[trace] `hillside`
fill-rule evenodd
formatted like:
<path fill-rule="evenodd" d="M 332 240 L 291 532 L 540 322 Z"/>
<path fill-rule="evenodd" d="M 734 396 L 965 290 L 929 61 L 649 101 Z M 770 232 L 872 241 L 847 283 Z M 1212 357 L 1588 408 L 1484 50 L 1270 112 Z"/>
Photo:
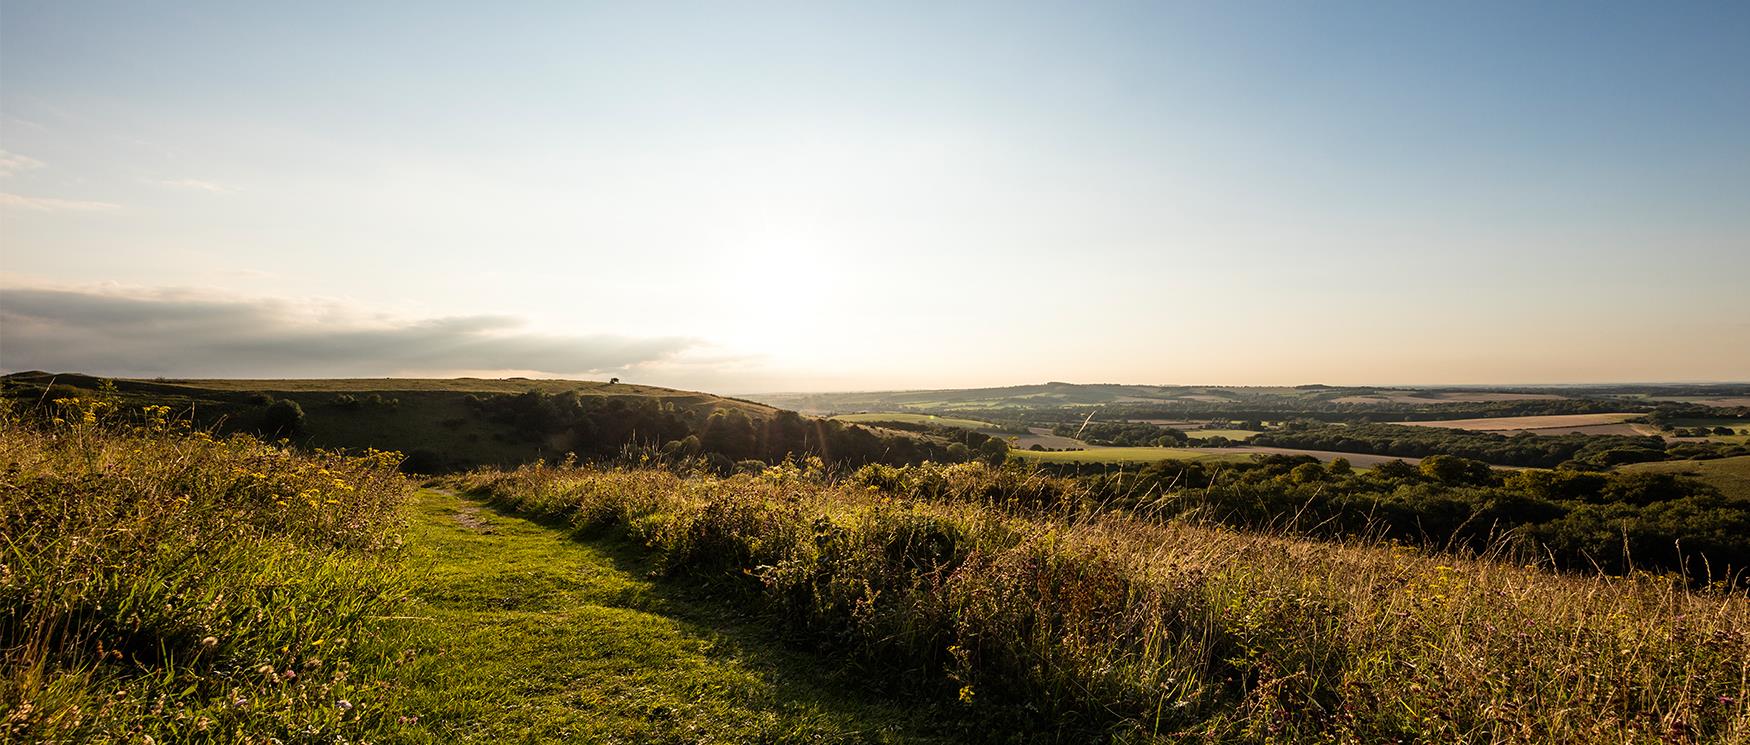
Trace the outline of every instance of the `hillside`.
<path fill-rule="evenodd" d="M 1622 467 L 1625 471 L 1678 474 L 1691 477 L 1713 486 L 1728 498 L 1750 501 L 1750 456 L 1731 457 L 1707 460 L 1689 460 L 1633 464 Z"/>
<path fill-rule="evenodd" d="M 745 394 L 746 398 L 807 413 L 824 414 L 882 411 L 983 414 L 990 416 L 1047 415 L 1066 416 L 1100 406 L 1100 419 L 1192 415 L 1221 412 L 1241 418 L 1276 413 L 1343 416 L 1400 414 L 1410 418 L 1453 419 L 1485 416 L 1606 413 L 1653 410 L 1661 403 L 1696 406 L 1730 406 L 1746 385 L 1526 387 L 1401 387 L 1302 385 L 1298 386 L 1193 386 L 1050 382 L 1007 387 L 856 392 Z"/>
<path fill-rule="evenodd" d="M 373 448 L 407 453 L 409 470 L 430 474 L 484 466 L 512 466 L 542 459 L 559 460 L 569 452 L 584 458 L 617 456 L 628 446 L 715 459 L 723 469 L 742 459 L 780 460 L 790 455 L 815 455 L 851 464 L 878 461 L 905 462 L 926 458 L 955 459 L 948 449 L 958 441 L 973 449 L 990 438 L 971 433 L 949 437 L 812 419 L 764 404 L 704 393 L 615 382 L 511 378 L 402 379 L 398 378 L 301 379 L 101 379 L 90 375 L 31 371 L 0 377 L 5 397 L 45 406 L 61 398 L 110 399 L 124 408 L 166 405 L 175 417 L 191 419 L 198 427 L 282 436 L 308 447 L 354 450 Z M 302 414 L 291 427 L 268 411 L 280 401 L 292 401 Z"/>
<path fill-rule="evenodd" d="M 0 526 L 13 549 L 0 590 L 0 703 L 9 736 L 25 741 L 492 742 L 521 739 L 619 742 L 1634 742 L 1684 721 L 1683 742 L 1734 742 L 1750 723 L 1743 674 L 1750 611 L 1740 591 L 1646 571 L 1681 567 L 1658 553 L 1673 537 L 1718 580 L 1739 575 L 1750 525 L 1736 506 L 1682 481 L 1640 474 L 1527 471 L 1508 478 L 1451 457 L 1366 472 L 1284 456 L 1245 464 L 1184 462 L 1077 477 L 978 463 L 828 470 L 811 461 L 719 476 L 693 463 L 529 466 L 471 471 L 418 494 L 383 455 L 310 452 L 242 435 L 218 439 L 152 410 L 131 413 L 97 399 L 58 405 L 52 420 L 0 407 Z M 1476 530 L 1468 548 L 1463 527 L 1558 515 L 1522 531 L 1550 550 L 1515 550 Z"/>

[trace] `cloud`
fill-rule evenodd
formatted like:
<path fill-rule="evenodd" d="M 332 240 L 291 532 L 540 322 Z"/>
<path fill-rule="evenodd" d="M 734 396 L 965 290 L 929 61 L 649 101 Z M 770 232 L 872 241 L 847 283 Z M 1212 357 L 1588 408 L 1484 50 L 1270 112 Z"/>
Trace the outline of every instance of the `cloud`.
<path fill-rule="evenodd" d="M 94 201 L 69 200 L 43 197 L 36 197 L 0 192 L 0 208 L 10 208 L 41 212 L 97 212 L 119 210 L 121 206 L 113 203 Z"/>
<path fill-rule="evenodd" d="M 19 172 L 39 168 L 44 164 L 39 160 L 0 149 L 0 176 L 9 176 Z"/>
<path fill-rule="evenodd" d="M 526 332 L 520 319 L 504 316 L 472 316 L 390 321 L 366 311 L 334 303 L 229 297 L 187 290 L 163 289 L 140 291 L 27 287 L 0 288 L 0 365 L 9 370 L 37 369 L 123 376 L 284 377 L 450 375 L 463 370 L 522 370 L 554 375 L 600 375 L 670 358 L 696 344 L 683 338 L 642 338 L 613 335 L 554 335 Z"/>
<path fill-rule="evenodd" d="M 195 190 L 221 194 L 236 192 L 235 188 L 208 181 L 193 179 L 169 179 L 167 180 L 156 180 L 152 182 L 162 186 L 182 189 Z"/>

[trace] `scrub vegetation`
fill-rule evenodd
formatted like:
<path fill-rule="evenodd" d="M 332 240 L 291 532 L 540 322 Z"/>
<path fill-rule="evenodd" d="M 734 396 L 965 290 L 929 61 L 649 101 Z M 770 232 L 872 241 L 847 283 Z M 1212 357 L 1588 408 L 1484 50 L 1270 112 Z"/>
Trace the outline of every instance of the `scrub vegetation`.
<path fill-rule="evenodd" d="M 333 741 L 362 739 L 394 723 L 386 713 L 401 652 L 374 620 L 393 613 L 405 594 L 398 524 L 408 484 L 395 469 L 398 454 L 297 451 L 244 436 L 216 438 L 178 425 L 158 406 L 122 418 L 104 401 L 63 399 L 52 420 L 26 420 L 0 409 L 0 529 L 6 551 L 0 559 L 0 740 L 27 742 Z"/>
<path fill-rule="evenodd" d="M 686 392 L 598 393 L 546 383 L 483 395 L 410 384 L 392 394 L 336 380 L 264 391 L 232 381 L 255 432 L 219 430 L 119 386 L 41 387 L 0 409 L 0 664 L 1 739 L 30 742 L 476 742 L 566 740 L 616 742 L 1750 742 L 1750 604 L 1745 597 L 1750 511 L 1742 457 L 1670 461 L 1684 444 L 1634 443 L 1666 459 L 1617 466 L 1616 442 L 1599 436 L 1513 436 L 1386 424 L 1261 420 L 1262 438 L 1334 431 L 1440 438 L 1441 447 L 1551 448 L 1560 468 L 1510 470 L 1436 451 L 1414 465 L 1213 449 L 1112 448 L 1176 454 L 1145 465 L 1088 462 L 1092 450 L 1010 457 L 999 438 L 927 421 L 886 421 L 868 437 L 916 442 L 903 456 L 821 458 L 851 426 Z M 417 491 L 401 453 L 313 448 L 308 431 L 354 406 L 389 423 L 423 392 L 455 395 L 481 426 L 573 433 L 588 451 L 442 477 L 443 491 Z M 1124 438 L 1156 424 L 1121 422 L 1099 433 Z M 666 443 L 639 442 L 654 427 Z"/>
<path fill-rule="evenodd" d="M 1405 545 L 1313 541 L 1032 504 L 1051 480 L 970 463 L 922 476 L 934 489 L 888 488 L 878 470 L 836 484 L 813 469 L 793 466 L 728 478 L 663 470 L 535 466 L 469 474 L 454 483 L 504 508 L 562 523 L 582 536 L 619 536 L 648 552 L 659 574 L 716 583 L 728 598 L 763 613 L 772 624 L 873 680 L 965 707 L 968 716 L 1007 724 L 990 739 L 1113 740 L 1526 742 L 1739 741 L 1750 735 L 1746 679 L 1750 667 L 1750 608 L 1736 595 L 1693 592 L 1665 577 L 1564 576 L 1539 566 L 1431 554 Z"/>

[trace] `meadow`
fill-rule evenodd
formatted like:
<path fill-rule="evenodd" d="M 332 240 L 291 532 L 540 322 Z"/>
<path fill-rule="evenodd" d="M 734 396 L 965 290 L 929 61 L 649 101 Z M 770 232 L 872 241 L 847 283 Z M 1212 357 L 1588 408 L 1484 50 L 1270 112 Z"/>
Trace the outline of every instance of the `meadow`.
<path fill-rule="evenodd" d="M 1625 471 L 1633 472 L 1679 474 L 1691 477 L 1713 486 L 1729 498 L 1750 501 L 1750 456 L 1737 456 L 1726 458 L 1703 460 L 1673 461 L 1633 464 L 1623 467 Z"/>
<path fill-rule="evenodd" d="M 978 462 L 836 469 L 814 458 L 723 475 L 699 459 L 637 457 L 620 465 L 535 464 L 446 476 L 443 491 L 420 490 L 395 469 L 400 455 L 373 451 L 345 454 L 193 429 L 160 406 L 137 408 L 101 398 L 55 401 L 51 417 L 0 410 L 0 518 L 7 550 L 0 587 L 0 705 L 9 742 L 495 742 L 510 739 L 646 742 L 1750 742 L 1750 605 L 1742 591 L 1639 570 L 1616 576 L 1567 571 L 1503 544 L 1478 555 L 1448 544 L 1331 535 L 1322 539 L 1217 523 L 1209 509 L 1153 489 L 1114 500 L 1091 480 Z M 1308 490 L 1358 479 L 1398 479 L 1426 491 L 1439 468 L 1386 477 L 1303 463 L 1274 476 Z M 1231 463 L 1252 453 L 1165 448 L 1110 448 L 1192 457 L 1214 498 L 1241 487 Z M 1723 491 L 1750 483 L 1749 457 L 1691 462 L 1682 468 Z M 1083 461 L 1100 449 L 1023 457 Z"/>
<path fill-rule="evenodd" d="M 394 614 L 406 594 L 397 525 L 410 484 L 395 470 L 398 454 L 302 452 L 244 437 L 217 438 L 176 424 L 162 407 L 137 411 L 124 422 L 100 402 L 62 402 L 53 421 L 25 421 L 0 408 L 0 529 L 7 550 L 0 568 L 0 711 L 6 712 L 0 740 L 23 742 L 333 741 L 366 739 L 394 724 L 388 710 L 403 649 L 373 619 Z"/>
<path fill-rule="evenodd" d="M 949 468 L 926 500 L 851 481 L 838 484 L 796 466 L 728 478 L 651 469 L 528 467 L 468 474 L 453 483 L 505 509 L 559 523 L 584 536 L 617 536 L 649 553 L 658 574 L 719 584 L 725 596 L 758 611 L 794 638 L 877 682 L 964 707 L 965 715 L 990 723 L 989 740 L 1098 741 L 1741 742 L 1750 737 L 1750 609 L 1741 595 L 1690 592 L 1666 578 L 1644 575 L 1622 578 L 1561 575 L 1536 565 L 1426 553 L 1410 546 L 1299 540 L 1184 523 L 1029 508 L 1024 496 L 1041 487 L 1026 478 L 972 464 Z"/>

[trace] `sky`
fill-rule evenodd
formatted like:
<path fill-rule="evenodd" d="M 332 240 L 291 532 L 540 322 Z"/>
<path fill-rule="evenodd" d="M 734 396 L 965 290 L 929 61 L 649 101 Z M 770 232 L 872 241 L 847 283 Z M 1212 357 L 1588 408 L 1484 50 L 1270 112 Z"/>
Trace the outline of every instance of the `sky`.
<path fill-rule="evenodd" d="M 1573 2 L 843 3 L 119 3 L 0 1 L 0 367 L 146 377 L 535 376 L 606 378 L 726 393 L 960 387 L 1059 381 L 1167 384 L 1504 384 L 1750 380 L 1750 4 Z"/>

